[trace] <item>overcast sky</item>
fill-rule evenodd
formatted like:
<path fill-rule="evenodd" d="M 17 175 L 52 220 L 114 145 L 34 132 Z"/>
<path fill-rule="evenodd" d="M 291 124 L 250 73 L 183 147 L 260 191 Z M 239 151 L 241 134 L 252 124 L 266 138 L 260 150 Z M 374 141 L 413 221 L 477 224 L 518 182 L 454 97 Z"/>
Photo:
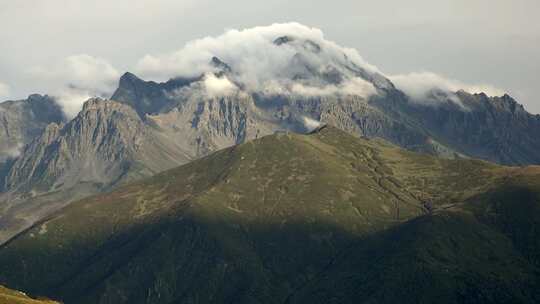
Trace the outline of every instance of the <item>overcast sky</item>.
<path fill-rule="evenodd" d="M 132 71 L 140 59 L 148 54 L 168 53 L 180 49 L 187 41 L 207 36 L 218 36 L 228 29 L 239 29 L 279 22 L 294 21 L 321 29 L 327 38 L 341 45 L 357 49 L 364 59 L 387 74 L 429 71 L 466 83 L 482 83 L 489 84 L 508 92 L 534 113 L 540 113 L 540 99 L 536 91 L 540 66 L 540 0 L 434 0 L 384 1 L 341 0 L 327 1 L 301 0 L 268 0 L 264 1 L 234 0 L 224 1 L 190 0 L 0 0 L 0 99 L 22 98 L 31 93 L 51 93 L 65 72 L 66 58 L 83 54 L 98 58 L 97 67 L 104 72 L 107 79 L 116 79 L 117 72 Z M 81 76 L 79 81 L 92 81 Z"/>

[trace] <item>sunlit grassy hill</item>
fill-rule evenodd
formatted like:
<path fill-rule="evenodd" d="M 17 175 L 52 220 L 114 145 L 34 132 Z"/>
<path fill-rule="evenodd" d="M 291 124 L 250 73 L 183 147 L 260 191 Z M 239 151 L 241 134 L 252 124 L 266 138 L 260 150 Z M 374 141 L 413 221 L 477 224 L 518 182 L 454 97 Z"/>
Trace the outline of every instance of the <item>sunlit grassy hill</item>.
<path fill-rule="evenodd" d="M 5 304 L 57 304 L 59 303 L 51 300 L 43 299 L 35 299 L 31 298 L 24 293 L 17 291 L 12 290 L 2 286 L 0 286 L 0 303 Z"/>

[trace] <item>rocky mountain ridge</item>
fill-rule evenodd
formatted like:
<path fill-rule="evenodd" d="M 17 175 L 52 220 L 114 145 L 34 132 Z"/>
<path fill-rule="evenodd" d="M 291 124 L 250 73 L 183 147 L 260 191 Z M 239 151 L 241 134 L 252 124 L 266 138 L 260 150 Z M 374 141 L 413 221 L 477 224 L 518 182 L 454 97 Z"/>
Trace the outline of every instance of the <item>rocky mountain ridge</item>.
<path fill-rule="evenodd" d="M 0 163 L 13 158 L 17 157 L 25 145 L 41 134 L 41 133 L 49 123 L 64 123 L 66 119 L 59 105 L 51 97 L 34 94 L 23 100 L 0 102 Z"/>

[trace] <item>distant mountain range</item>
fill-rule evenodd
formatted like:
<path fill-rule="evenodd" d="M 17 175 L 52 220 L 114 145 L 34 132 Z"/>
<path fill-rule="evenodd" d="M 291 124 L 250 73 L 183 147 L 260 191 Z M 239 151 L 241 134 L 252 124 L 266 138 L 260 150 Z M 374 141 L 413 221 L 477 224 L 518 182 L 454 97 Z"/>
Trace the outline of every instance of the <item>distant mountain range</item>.
<path fill-rule="evenodd" d="M 76 202 L 36 224 L 0 248 L 0 282 L 9 282 L 13 287 L 60 299 L 67 303 L 354 303 L 537 303 L 540 299 L 540 239 L 537 228 L 540 223 L 540 171 L 539 167 L 511 168 L 474 160 L 449 160 L 406 151 L 384 141 L 354 137 L 334 127 L 325 127 L 309 135 L 278 133 L 223 150 L 183 166 L 113 191 Z"/>
<path fill-rule="evenodd" d="M 2 123 L 0 147 L 2 202 L 0 213 L 0 242 L 6 240 L 35 221 L 74 200 L 91 194 L 109 190 L 117 185 L 166 170 L 221 149 L 282 130 L 305 133 L 321 123 L 328 123 L 357 136 L 378 137 L 408 149 L 449 158 L 478 158 L 506 165 L 540 164 L 540 116 L 529 114 L 510 96 L 490 97 L 484 94 L 471 94 L 461 91 L 450 94 L 434 89 L 424 103 L 413 100 L 395 87 L 390 80 L 378 73 L 364 69 L 350 61 L 340 62 L 329 60 L 323 73 L 312 62 L 322 51 L 320 46 L 309 40 L 298 40 L 285 36 L 276 38 L 274 44 L 279 47 L 289 44 L 298 52 L 292 57 L 286 76 L 295 83 L 289 91 L 273 92 L 248 90 L 233 67 L 214 56 L 209 63 L 214 68 L 214 73 L 192 78 L 175 78 L 163 83 L 142 80 L 130 73 L 124 74 L 110 100 L 93 99 L 88 101 L 78 116 L 68 122 L 52 97 L 33 95 L 27 100 L 0 103 Z M 235 90 L 210 94 L 209 81 L 234 84 Z M 368 83 L 374 90 L 369 96 L 347 88 L 352 81 Z M 311 91 L 315 88 L 336 88 L 331 92 Z"/>

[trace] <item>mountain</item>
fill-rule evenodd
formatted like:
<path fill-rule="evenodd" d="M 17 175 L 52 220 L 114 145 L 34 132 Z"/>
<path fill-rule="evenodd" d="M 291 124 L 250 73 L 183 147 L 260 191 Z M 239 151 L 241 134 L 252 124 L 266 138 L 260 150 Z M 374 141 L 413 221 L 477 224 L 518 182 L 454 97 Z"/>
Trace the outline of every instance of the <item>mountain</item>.
<path fill-rule="evenodd" d="M 131 107 L 111 101 L 92 99 L 85 103 L 84 107 L 77 117 L 65 124 L 51 124 L 46 127 L 43 133 L 26 146 L 19 157 L 13 162 L 7 171 L 4 184 L 5 191 L 0 198 L 4 201 L 2 205 L 3 214 L 0 218 L 0 241 L 5 241 L 16 232 L 26 228 L 36 220 L 45 216 L 74 200 L 102 191 L 106 191 L 117 185 L 143 177 L 150 176 L 156 173 L 185 163 L 191 159 L 182 149 L 163 140 L 160 136 L 154 135 Z"/>
<path fill-rule="evenodd" d="M 536 152 L 540 146 L 540 115 L 530 114 L 510 96 L 490 97 L 484 94 L 470 94 L 463 91 L 436 96 L 437 102 L 421 102 L 415 101 L 393 86 L 390 81 L 379 74 L 375 83 L 378 94 L 367 97 L 350 94 L 313 95 L 291 93 L 269 94 L 262 92 L 242 91 L 223 96 L 206 96 L 203 80 L 171 80 L 164 83 L 146 82 L 129 73 L 121 78 L 120 85 L 112 99 L 134 106 L 142 117 L 148 116 L 149 120 L 168 121 L 161 127 L 170 138 L 179 138 L 189 133 L 190 141 L 179 143 L 185 147 L 197 146 L 194 153 L 199 155 L 259 136 L 271 134 L 276 130 L 307 131 L 306 121 L 318 121 L 331 124 L 351 133 L 372 138 L 379 137 L 410 150 L 427 153 L 449 158 L 462 157 L 478 158 L 506 165 L 540 164 L 540 156 Z M 200 124 L 200 117 L 208 118 Z M 314 75 L 315 80 L 324 76 Z M 154 105 L 150 110 L 146 104 Z"/>
<path fill-rule="evenodd" d="M 79 115 L 71 121 L 64 121 L 58 106 L 48 97 L 33 96 L 27 101 L 2 103 L 5 110 L 0 112 L 5 117 L 20 117 L 8 120 L 10 139 L 0 138 L 0 146 L 11 153 L 0 168 L 1 185 L 0 203 L 0 243 L 52 212 L 78 198 L 112 189 L 125 182 L 148 176 L 222 149 L 283 130 L 306 133 L 325 122 L 355 135 L 385 139 L 404 148 L 447 158 L 478 158 L 508 165 L 539 164 L 540 116 L 529 114 L 509 96 L 489 97 L 485 95 L 435 90 L 424 100 L 416 100 L 408 96 L 377 70 L 364 63 L 348 51 L 328 42 L 301 36 L 272 34 L 268 39 L 268 51 L 278 53 L 282 61 L 260 70 L 257 65 L 249 68 L 235 56 L 220 57 L 210 53 L 194 69 L 195 76 L 176 77 L 164 82 L 145 81 L 130 73 L 123 74 L 110 101 L 90 100 Z M 261 61 L 258 56 L 249 60 Z M 199 65 L 207 69 L 197 70 Z M 17 112 L 18 107 L 26 110 Z"/>
<path fill-rule="evenodd" d="M 489 97 L 485 94 L 470 94 L 460 90 L 455 96 L 460 100 L 458 104 L 448 100 L 437 107 L 433 107 L 411 104 L 403 111 L 416 118 L 429 133 L 446 145 L 461 153 L 469 156 L 503 164 L 512 165 L 540 164 L 540 155 L 536 152 L 540 147 L 540 134 L 536 131 L 540 129 L 540 115 L 533 115 L 529 113 L 509 95 L 498 97 Z"/>
<path fill-rule="evenodd" d="M 65 125 L 50 124 L 43 134 L 31 143 L 17 160 L 6 178 L 6 188 L 39 191 L 69 187 L 82 182 L 94 182 L 107 185 L 113 185 L 130 178 L 128 170 L 133 166 L 140 166 L 137 171 L 142 171 L 141 175 L 150 175 L 169 168 L 171 163 L 178 162 L 182 163 L 188 160 L 177 153 L 168 156 L 166 147 L 162 147 L 148 132 L 143 123 L 133 109 L 124 105 L 110 101 L 94 99 L 85 103 L 84 107 L 77 117 Z"/>
<path fill-rule="evenodd" d="M 4 162 L 8 159 L 17 157 L 24 146 L 41 133 L 49 123 L 60 123 L 66 121 L 61 109 L 50 96 L 30 95 L 27 100 L 7 101 L 0 103 L 0 163 Z"/>
<path fill-rule="evenodd" d="M 0 285 L 0 299 L 1 303 L 6 304 L 59 304 L 51 300 L 41 299 L 33 299 L 29 297 L 25 294 L 21 292 L 11 290 Z"/>
<path fill-rule="evenodd" d="M 395 88 L 391 81 L 373 68 L 361 64 L 345 51 L 323 41 L 318 42 L 312 39 L 290 35 L 269 37 L 271 51 L 286 53 L 283 66 L 269 67 L 270 71 L 254 73 L 234 57 L 230 58 L 233 64 L 216 56 L 209 57 L 207 64 L 209 71 L 196 77 L 180 77 L 161 83 L 143 80 L 130 73 L 123 74 L 119 82 L 119 87 L 110 99 L 133 106 L 142 118 L 151 121 L 168 121 L 160 126 L 171 138 L 191 137 L 183 146 L 197 146 L 197 150 L 206 153 L 280 130 L 299 132 L 310 131 L 320 121 L 332 124 L 347 131 L 364 136 L 385 138 L 404 147 L 420 151 L 455 156 L 453 150 L 440 144 L 405 113 L 379 106 L 370 100 L 377 95 L 387 104 L 406 103 L 404 94 Z"/>
<path fill-rule="evenodd" d="M 156 113 L 165 108 L 169 107 L 172 99 L 168 93 L 191 83 L 193 80 L 177 78 L 164 83 L 158 83 L 151 81 L 147 82 L 140 79 L 132 73 L 127 72 L 120 78 L 118 87 L 111 98 L 112 100 L 123 101 L 137 111 L 138 114 L 142 117 L 148 113 Z"/>
<path fill-rule="evenodd" d="M 321 127 L 308 135 L 281 132 L 231 147 L 144 180 L 73 203 L 38 223 L 0 247 L 0 283 L 37 294 L 52 296 L 68 303 L 329 303 L 431 303 L 537 303 L 540 299 L 540 238 L 537 232 L 540 222 L 540 167 L 517 168 L 500 166 L 477 160 L 449 160 L 406 151 L 382 140 L 355 137 L 333 127 Z"/>
<path fill-rule="evenodd" d="M 178 65 L 175 75 L 185 75 L 162 83 L 144 81 L 129 72 L 123 76 L 112 99 L 133 106 L 142 118 L 146 115 L 160 116 L 177 110 L 183 114 L 175 119 L 174 127 L 183 126 L 181 133 L 189 132 L 201 137 L 208 147 L 219 146 L 219 127 L 231 125 L 225 116 L 199 131 L 200 124 L 189 124 L 214 109 L 226 114 L 227 108 L 209 106 L 222 98 L 227 105 L 239 108 L 247 123 L 238 127 L 237 134 L 243 135 L 247 125 L 259 130 L 258 123 L 272 124 L 273 128 L 261 128 L 259 135 L 267 135 L 277 128 L 303 132 L 306 119 L 329 123 L 349 132 L 363 136 L 380 137 L 407 149 L 448 157 L 473 157 L 508 165 L 540 164 L 540 156 L 536 152 L 540 146 L 540 115 L 532 115 L 508 95 L 493 97 L 441 88 L 434 84 L 419 83 L 413 79 L 407 80 L 408 86 L 393 76 L 387 77 L 375 67 L 364 61 L 356 51 L 342 47 L 324 38 L 321 33 L 298 24 L 278 24 L 228 34 L 188 45 L 176 53 L 168 65 L 162 64 L 160 69 L 174 72 L 174 66 Z M 410 86 L 427 88 L 425 94 L 410 92 Z M 207 139 L 204 134 L 214 132 L 218 137 Z M 159 65 L 160 59 L 154 58 L 152 66 Z M 242 141 L 241 136 L 235 136 L 237 143 Z M 174 130 L 168 134 L 174 137 Z M 244 140 L 254 138 L 248 135 Z M 170 114 L 166 119 L 173 120 Z"/>
<path fill-rule="evenodd" d="M 449 156 L 456 154 L 453 150 L 440 144 L 435 139 L 430 139 L 429 134 L 405 113 L 401 114 L 395 110 L 387 110 L 372 102 L 366 97 L 354 95 L 330 95 L 316 96 L 292 94 L 269 95 L 264 93 L 239 91 L 223 96 L 209 96 L 205 91 L 204 79 L 188 82 L 171 80 L 164 83 L 146 82 L 127 72 L 119 82 L 120 86 L 111 99 L 133 106 L 150 123 L 154 122 L 168 137 L 184 141 L 180 145 L 193 148 L 196 155 L 204 155 L 212 151 L 262 136 L 271 134 L 278 130 L 289 130 L 295 132 L 308 132 L 321 121 L 332 124 L 346 131 L 363 136 L 383 138 L 407 148 L 418 151 Z M 404 102 L 404 94 L 394 89 L 387 90 L 381 87 L 381 94 L 385 94 L 385 103 Z M 161 105 L 148 110 L 146 104 Z M 134 86 L 135 82 L 137 89 L 130 93 Z M 177 83 L 181 86 L 172 86 L 171 83 Z M 391 83 L 384 83 L 392 88 Z M 186 136 L 190 140 L 185 142 Z"/>

